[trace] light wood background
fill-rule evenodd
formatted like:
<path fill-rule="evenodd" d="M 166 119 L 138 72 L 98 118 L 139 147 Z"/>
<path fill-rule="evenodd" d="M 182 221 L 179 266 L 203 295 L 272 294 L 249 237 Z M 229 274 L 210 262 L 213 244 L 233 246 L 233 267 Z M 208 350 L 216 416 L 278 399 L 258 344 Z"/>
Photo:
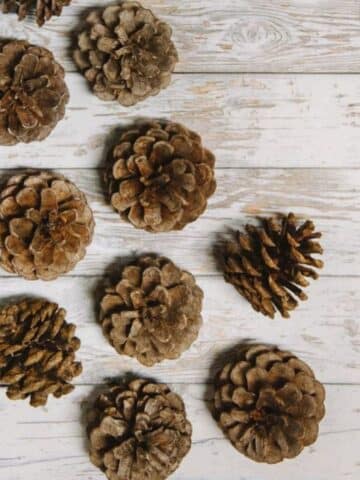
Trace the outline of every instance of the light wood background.
<path fill-rule="evenodd" d="M 134 371 L 168 383 L 184 397 L 194 431 L 192 450 L 172 478 L 179 480 L 354 480 L 360 477 L 360 157 L 360 3 L 356 0 L 146 0 L 142 2 L 172 25 L 181 60 L 171 86 L 159 96 L 130 109 L 100 101 L 88 91 L 85 80 L 76 72 L 69 53 L 70 33 L 86 8 L 106 3 L 99 0 L 74 0 L 60 19 L 55 19 L 39 30 L 31 19 L 19 24 L 13 15 L 0 16 L 0 36 L 23 38 L 50 48 L 65 66 L 71 97 L 66 116 L 46 142 L 0 149 L 0 168 L 34 167 L 58 169 L 85 190 L 97 218 L 96 235 L 86 257 L 71 274 L 52 283 L 30 282 L 0 272 L 1 300 L 20 294 L 43 295 L 67 308 L 69 320 L 77 324 L 82 346 L 79 355 L 85 368 L 74 393 L 60 400 L 50 400 L 45 408 L 32 409 L 24 402 L 10 402 L 0 387 L 0 479 L 5 480 L 100 480 L 105 477 L 88 462 L 82 413 L 98 386 L 104 384 L 107 378 Z M 257 465 L 239 454 L 224 438 L 206 407 L 211 394 L 208 383 L 225 351 L 244 339 L 275 344 L 291 350 L 310 363 L 327 390 L 327 415 L 321 425 L 319 440 L 296 459 L 275 466 Z M 155 236 L 138 231 L 120 221 L 103 199 L 100 180 L 106 142 L 113 129 L 141 117 L 163 117 L 180 121 L 202 134 L 206 145 L 216 153 L 218 189 L 203 217 L 182 232 Z M 104 339 L 94 316 L 94 294 L 103 274 L 116 259 L 148 251 L 164 254 L 195 274 L 205 293 L 204 324 L 199 339 L 181 359 L 146 370 L 135 361 L 117 355 Z M 212 254 L 213 240 L 229 226 L 242 226 L 256 215 L 290 210 L 304 218 L 311 217 L 324 234 L 325 266 L 322 277 L 308 289 L 309 301 L 301 305 L 290 320 L 269 320 L 255 313 L 218 274 Z"/>

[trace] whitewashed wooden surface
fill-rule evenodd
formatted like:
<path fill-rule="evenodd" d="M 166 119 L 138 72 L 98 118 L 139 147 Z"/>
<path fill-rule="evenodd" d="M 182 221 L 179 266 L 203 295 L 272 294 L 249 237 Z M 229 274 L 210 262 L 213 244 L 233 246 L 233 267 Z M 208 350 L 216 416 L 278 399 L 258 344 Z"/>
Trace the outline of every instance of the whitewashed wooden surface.
<path fill-rule="evenodd" d="M 77 324 L 82 346 L 79 355 L 85 368 L 74 393 L 60 400 L 50 400 L 45 408 L 33 409 L 23 402 L 10 402 L 0 387 L 0 480 L 76 480 L 100 480 L 105 477 L 88 463 L 82 413 L 98 386 L 129 371 L 170 383 L 184 397 L 194 430 L 192 451 L 172 478 L 180 480 L 304 480 L 354 480 L 360 477 L 360 76 L 360 5 L 358 0 L 198 0 L 143 0 L 145 4 L 172 24 L 181 59 L 171 87 L 159 96 L 128 110 L 102 101 L 90 94 L 82 77 L 76 73 L 69 54 L 70 36 L 83 10 L 104 3 L 98 0 L 75 0 L 62 16 L 40 30 L 30 20 L 19 24 L 13 16 L 0 16 L 0 37 L 24 38 L 49 47 L 66 67 L 71 98 L 66 117 L 45 143 L 0 149 L 0 170 L 22 167 L 55 168 L 74 180 L 87 194 L 97 219 L 96 236 L 85 260 L 72 273 L 52 283 L 28 282 L 0 272 L 1 301 L 23 294 L 43 295 L 67 308 L 69 319 Z M 327 391 L 327 416 L 321 425 L 319 441 L 295 460 L 274 466 L 258 465 L 239 455 L 224 438 L 211 417 L 207 406 L 211 393 L 208 382 L 230 347 L 243 340 L 267 342 L 292 350 L 311 364 Z M 138 231 L 121 222 L 104 201 L 100 183 L 105 147 L 113 130 L 141 117 L 167 117 L 184 123 L 202 133 L 205 143 L 216 153 L 218 188 L 204 217 L 182 232 L 155 236 Z M 205 292 L 204 325 L 197 343 L 179 360 L 144 369 L 134 360 L 116 355 L 103 337 L 94 315 L 95 293 L 104 273 L 118 258 L 149 251 L 165 254 L 194 273 Z M 269 320 L 256 314 L 219 275 L 212 256 L 213 242 L 227 228 L 244 224 L 256 215 L 289 210 L 314 220 L 324 234 L 325 266 L 322 277 L 309 288 L 309 301 L 302 304 L 289 320 Z"/>

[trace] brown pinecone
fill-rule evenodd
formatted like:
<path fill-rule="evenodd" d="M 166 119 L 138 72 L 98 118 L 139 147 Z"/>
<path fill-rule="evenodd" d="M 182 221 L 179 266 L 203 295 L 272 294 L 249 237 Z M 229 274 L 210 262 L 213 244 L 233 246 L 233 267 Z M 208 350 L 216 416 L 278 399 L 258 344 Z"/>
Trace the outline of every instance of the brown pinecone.
<path fill-rule="evenodd" d="M 226 281 L 234 285 L 238 292 L 248 300 L 256 311 L 273 318 L 277 310 L 286 318 L 290 317 L 289 312 L 296 308 L 298 303 L 294 296 L 298 297 L 302 300 L 306 300 L 307 296 L 300 287 L 307 287 L 309 283 L 307 277 L 318 279 L 318 273 L 310 267 L 323 268 L 322 260 L 312 258 L 312 254 L 322 254 L 323 250 L 319 243 L 312 240 L 322 237 L 320 233 L 315 231 L 315 226 L 312 221 L 307 221 L 300 226 L 297 225 L 297 219 L 293 213 L 286 216 L 266 218 L 262 220 L 262 225 L 258 228 L 252 225 L 245 225 L 246 233 L 237 232 L 234 239 L 226 243 L 222 250 L 224 274 Z"/>
<path fill-rule="evenodd" d="M 90 460 L 104 472 L 109 480 L 164 480 L 179 467 L 180 463 L 190 449 L 192 429 L 191 424 L 187 419 L 184 405 L 182 399 L 165 385 L 158 384 L 142 379 L 132 380 L 128 385 L 114 386 L 98 397 L 92 410 L 89 415 L 89 422 L 88 433 L 90 441 Z"/>
<path fill-rule="evenodd" d="M 70 5 L 72 0 L 3 0 L 3 13 L 10 13 L 15 12 L 18 14 L 19 20 L 23 20 L 30 12 L 33 8 L 35 12 L 38 25 L 42 26 L 46 21 L 50 20 L 53 15 L 60 16 L 62 12 L 63 7 Z"/>
<path fill-rule="evenodd" d="M 170 122 L 157 122 L 153 121 L 125 131 L 109 155 L 109 164 L 105 177 L 111 204 L 121 215 L 123 219 L 130 222 L 137 228 L 141 228 L 153 233 L 184 229 L 187 224 L 196 220 L 206 210 L 208 198 L 215 192 L 216 186 L 214 169 L 215 159 L 212 153 L 203 147 L 200 136 L 181 125 Z"/>
<path fill-rule="evenodd" d="M 227 364 L 218 374 L 215 384 L 215 415 L 221 427 L 237 450 L 256 462 L 275 463 L 299 455 L 303 448 L 315 442 L 318 436 L 319 424 L 325 413 L 324 401 L 325 391 L 321 383 L 316 380 L 313 371 L 293 354 L 263 345 L 256 345 L 240 349 L 237 360 Z"/>
<path fill-rule="evenodd" d="M 94 227 L 93 215 L 85 196 L 75 185 L 61 175 L 55 173 L 34 171 L 22 173 L 11 177 L 7 182 L 0 193 L 0 265 L 9 272 L 18 274 L 30 280 L 36 279 L 51 280 L 73 269 L 77 263 L 85 256 L 86 248 L 91 243 Z"/>
<path fill-rule="evenodd" d="M 44 48 L 31 45 L 27 41 L 18 40 L 0 43 L 0 145 L 11 145 L 21 142 L 42 141 L 48 136 L 65 114 L 65 107 L 69 99 L 69 94 L 64 79 L 64 70 L 55 60 L 52 53 Z"/>
<path fill-rule="evenodd" d="M 124 106 L 131 106 L 151 96 L 157 95 L 160 91 L 169 85 L 172 73 L 178 60 L 177 50 L 171 40 L 172 32 L 170 26 L 162 22 L 149 10 L 142 7 L 139 2 L 125 1 L 120 4 L 107 7 L 101 10 L 94 10 L 88 15 L 84 29 L 78 36 L 74 59 L 78 67 L 84 74 L 96 95 L 103 100 L 116 100 Z"/>
<path fill-rule="evenodd" d="M 202 322 L 201 314 L 203 294 L 202 290 L 196 285 L 194 277 L 189 273 L 180 269 L 166 258 L 153 256 L 143 256 L 122 270 L 120 279 L 117 283 L 107 288 L 101 302 L 100 319 L 104 333 L 112 345 L 119 353 L 135 357 L 144 365 L 150 366 L 165 359 L 174 359 L 179 357 L 197 338 Z"/>
<path fill-rule="evenodd" d="M 8 385 L 7 396 L 13 400 L 24 399 L 30 396 L 30 404 L 35 407 L 45 405 L 50 394 L 58 398 L 71 392 L 75 388 L 69 382 L 83 371 L 80 363 L 75 361 L 75 352 L 80 348 L 80 340 L 74 336 L 76 326 L 65 321 L 66 311 L 58 308 L 58 305 L 44 300 L 29 299 L 0 309 L 0 383 Z"/>

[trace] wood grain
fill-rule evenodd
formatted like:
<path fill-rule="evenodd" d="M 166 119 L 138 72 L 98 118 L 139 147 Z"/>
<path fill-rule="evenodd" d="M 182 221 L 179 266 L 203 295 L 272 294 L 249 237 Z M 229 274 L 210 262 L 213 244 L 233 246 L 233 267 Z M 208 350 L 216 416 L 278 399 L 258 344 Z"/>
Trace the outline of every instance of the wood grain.
<path fill-rule="evenodd" d="M 71 96 L 65 120 L 61 121 L 46 142 L 0 148 L 1 168 L 11 168 L 22 166 L 64 168 L 93 168 L 102 164 L 109 145 L 117 136 L 113 134 L 119 126 L 129 125 L 140 118 L 168 118 L 182 123 L 202 134 L 205 145 L 215 152 L 218 168 L 331 168 L 360 167 L 360 145 L 358 140 L 360 121 L 360 77 L 355 75 L 332 76 L 328 75 L 215 75 L 176 75 L 170 87 L 158 96 L 131 108 L 124 108 L 117 104 L 100 101 L 89 90 L 84 79 L 76 72 L 67 75 Z"/>
<path fill-rule="evenodd" d="M 360 392 L 360 386 L 326 386 L 327 396 L 327 415 L 320 426 L 320 435 L 316 444 L 306 450 L 296 459 L 273 466 L 254 463 L 238 453 L 223 436 L 210 414 L 208 408 L 211 392 L 203 386 L 171 384 L 172 389 L 183 396 L 189 417 L 193 424 L 193 444 L 190 452 L 171 479 L 176 480 L 193 479 L 200 480 L 255 480 L 265 477 L 270 480 L 279 480 L 313 478 L 317 480 L 338 480 L 342 478 L 357 478 L 360 472 L 356 450 L 344 446 L 357 445 L 360 440 L 360 416 L 357 402 Z M 90 387 L 79 387 L 64 401 L 50 400 L 47 407 L 34 410 L 23 402 L 12 402 L 6 399 L 3 389 L 0 393 L 0 420 L 2 427 L 2 432 L 6 432 L 6 443 L 2 444 L 0 460 L 0 476 L 7 480 L 50 478 L 54 480 L 75 479 L 90 480 L 100 480 L 104 478 L 103 474 L 90 464 L 86 448 L 84 418 L 84 412 L 94 397 L 94 389 Z"/>
<path fill-rule="evenodd" d="M 360 264 L 359 260 L 360 240 L 360 79 L 360 9 L 358 0 L 224 0 L 219 4 L 210 0 L 140 0 L 172 25 L 180 59 L 171 87 L 156 97 L 129 109 L 96 99 L 71 61 L 71 33 L 79 24 L 80 16 L 90 7 L 99 6 L 99 0 L 76 0 L 62 15 L 39 30 L 31 18 L 19 23 L 13 15 L 0 15 L 0 38 L 24 38 L 53 50 L 57 59 L 65 66 L 71 97 L 65 118 L 45 142 L 0 149 L 0 177 L 15 167 L 56 168 L 83 188 L 94 211 L 97 223 L 95 237 L 86 257 L 71 274 L 49 283 L 27 281 L 0 271 L 1 303 L 22 295 L 42 296 L 58 302 L 68 310 L 68 319 L 76 324 L 82 343 L 79 355 L 85 369 L 73 394 L 59 401 L 52 399 L 46 407 L 34 410 L 24 402 L 10 402 L 0 386 L 0 417 L 1 431 L 0 478 L 6 480 L 68 480 L 100 480 L 105 477 L 90 464 L 87 456 L 83 419 L 84 409 L 100 383 L 130 372 L 168 382 L 183 396 L 194 428 L 193 447 L 180 470 L 171 477 L 175 480 L 304 480 L 356 480 L 360 475 L 358 446 L 360 442 Z M 327 415 L 323 421 L 318 442 L 295 460 L 275 466 L 258 465 L 244 458 L 231 447 L 213 421 L 207 408 L 211 393 L 208 383 L 233 346 L 245 341 L 265 342 L 292 350 L 312 366 L 318 378 L 327 384 Z M 159 235 L 146 234 L 121 221 L 104 200 L 101 178 L 105 154 L 116 135 L 114 129 L 148 117 L 177 120 L 202 134 L 205 144 L 216 153 L 218 189 L 203 217 L 181 232 Z M 105 339 L 96 320 L 96 301 L 105 273 L 129 256 L 150 251 L 163 254 L 194 273 L 205 294 L 203 317 L 205 321 L 197 341 L 178 361 L 166 362 L 147 370 L 132 359 L 117 355 Z M 260 215 L 292 210 L 303 218 L 312 218 L 323 235 L 325 268 L 320 279 L 308 288 L 309 301 L 302 303 L 289 320 L 272 321 L 255 313 L 230 285 L 225 284 L 216 267 L 213 255 L 214 242 L 229 228 L 238 228 Z"/>
<path fill-rule="evenodd" d="M 291 350 L 311 365 L 321 381 L 329 383 L 360 383 L 360 320 L 354 313 L 360 310 L 360 279 L 342 278 L 322 278 L 308 288 L 309 300 L 301 304 L 288 321 L 279 317 L 273 321 L 254 312 L 248 303 L 239 296 L 233 287 L 224 283 L 222 277 L 199 277 L 198 282 L 205 294 L 203 317 L 204 322 L 198 339 L 189 351 L 176 361 L 166 361 L 150 369 L 142 366 L 135 360 L 117 354 L 103 336 L 96 315 L 97 298 L 103 288 L 103 279 L 99 277 L 87 278 L 69 277 L 47 284 L 16 279 L 0 279 L 0 286 L 3 300 L 18 295 L 46 296 L 67 309 L 69 321 L 77 324 L 77 334 L 83 343 L 79 355 L 84 367 L 84 372 L 76 381 L 80 384 L 103 383 L 107 377 L 115 376 L 128 371 L 143 375 L 151 375 L 162 381 L 192 383 L 207 383 L 233 347 L 245 341 L 275 344 L 282 348 Z"/>
<path fill-rule="evenodd" d="M 210 0 L 193 1 L 189 0 L 142 0 L 143 4 L 152 8 L 155 13 L 172 25 L 181 60 L 178 66 L 180 72 L 301 72 L 359 72 L 360 27 L 359 23 L 360 15 L 358 0 L 294 0 L 290 1 L 276 0 L 223 0 L 219 5 Z M 0 17 L 0 35 L 24 38 L 47 46 L 56 51 L 58 58 L 70 69 L 75 69 L 68 55 L 70 42 L 69 34 L 79 23 L 79 19 L 83 12 L 90 7 L 99 6 L 99 0 L 78 0 L 69 8 L 65 9 L 62 17 L 51 22 L 39 32 L 32 19 L 19 24 L 14 16 L 7 19 Z"/>
<path fill-rule="evenodd" d="M 94 240 L 84 260 L 80 262 L 72 273 L 76 275 L 101 275 L 108 266 L 118 258 L 138 253 L 153 252 L 162 253 L 196 274 L 207 275 L 217 273 L 213 252 L 213 248 L 219 237 L 231 228 L 241 228 L 258 215 L 267 215 L 272 213 L 293 211 L 303 218 L 312 218 L 323 235 L 322 243 L 325 249 L 323 275 L 360 275 L 360 265 L 358 258 L 360 231 L 360 182 L 360 170 L 336 170 L 291 169 L 287 170 L 249 169 L 225 169 L 217 171 L 218 190 L 212 198 L 208 209 L 202 217 L 182 231 L 155 235 L 139 230 L 121 220 L 118 214 L 106 203 L 101 184 L 101 172 L 94 170 L 59 170 L 76 183 L 86 194 L 95 214 L 96 224 Z M 5 271 L 0 271 L 0 275 L 7 275 Z"/>

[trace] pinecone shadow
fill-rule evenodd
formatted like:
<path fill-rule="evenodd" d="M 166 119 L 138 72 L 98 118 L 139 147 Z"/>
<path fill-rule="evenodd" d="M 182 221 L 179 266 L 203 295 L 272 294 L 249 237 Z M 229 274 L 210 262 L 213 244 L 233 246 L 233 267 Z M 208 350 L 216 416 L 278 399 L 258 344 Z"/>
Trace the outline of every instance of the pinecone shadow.
<path fill-rule="evenodd" d="M 214 395 L 214 381 L 216 376 L 227 363 L 235 361 L 239 358 L 240 352 L 250 346 L 259 344 L 273 347 L 274 345 L 267 344 L 263 342 L 260 342 L 252 338 L 246 338 L 241 341 L 236 343 L 215 355 L 210 365 L 208 375 L 206 382 L 206 387 L 203 398 L 205 404 L 214 420 L 216 420 L 213 401 Z"/>

